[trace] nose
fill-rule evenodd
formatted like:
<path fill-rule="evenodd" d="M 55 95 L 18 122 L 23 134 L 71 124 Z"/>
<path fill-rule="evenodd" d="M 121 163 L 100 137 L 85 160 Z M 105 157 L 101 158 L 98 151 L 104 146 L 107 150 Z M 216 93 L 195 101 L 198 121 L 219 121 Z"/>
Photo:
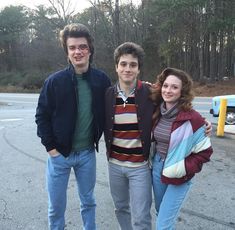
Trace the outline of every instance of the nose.
<path fill-rule="evenodd" d="M 76 47 L 75 52 L 76 53 L 81 53 L 81 49 L 78 47 Z"/>
<path fill-rule="evenodd" d="M 131 68 L 130 65 L 127 64 L 125 67 L 125 71 L 128 71 L 129 72 Z"/>
<path fill-rule="evenodd" d="M 171 90 L 171 88 L 170 87 L 166 87 L 165 90 L 166 92 L 170 92 Z"/>

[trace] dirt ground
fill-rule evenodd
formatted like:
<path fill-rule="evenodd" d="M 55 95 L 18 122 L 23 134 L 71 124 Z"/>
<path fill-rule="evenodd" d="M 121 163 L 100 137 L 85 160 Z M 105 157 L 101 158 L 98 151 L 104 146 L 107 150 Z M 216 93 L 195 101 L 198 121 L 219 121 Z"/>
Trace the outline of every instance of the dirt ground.
<path fill-rule="evenodd" d="M 235 94 L 235 78 L 233 79 L 227 80 L 225 81 L 217 82 L 213 84 L 200 84 L 196 82 L 194 82 L 194 88 L 195 96 L 204 96 L 211 97 L 221 95 L 228 95 Z"/>

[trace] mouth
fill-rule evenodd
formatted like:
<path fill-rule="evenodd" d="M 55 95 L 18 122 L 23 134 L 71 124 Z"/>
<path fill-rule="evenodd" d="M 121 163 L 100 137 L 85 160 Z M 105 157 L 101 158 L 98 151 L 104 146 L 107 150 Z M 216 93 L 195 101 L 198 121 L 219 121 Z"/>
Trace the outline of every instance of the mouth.
<path fill-rule="evenodd" d="M 173 95 L 164 95 L 164 97 L 169 98 L 173 97 L 171 96 Z"/>
<path fill-rule="evenodd" d="M 126 78 L 132 77 L 132 74 L 124 74 L 124 77 L 128 77 Z"/>
<path fill-rule="evenodd" d="M 77 57 L 74 57 L 74 60 L 76 61 L 80 61 L 84 58 L 81 56 Z"/>

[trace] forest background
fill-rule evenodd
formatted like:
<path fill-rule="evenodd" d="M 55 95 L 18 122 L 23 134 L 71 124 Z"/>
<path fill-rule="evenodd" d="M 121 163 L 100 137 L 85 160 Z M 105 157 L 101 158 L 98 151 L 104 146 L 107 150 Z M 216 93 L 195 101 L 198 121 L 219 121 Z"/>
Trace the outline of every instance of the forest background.
<path fill-rule="evenodd" d="M 140 75 L 141 80 L 154 82 L 157 75 L 167 66 L 180 68 L 190 73 L 195 83 L 196 95 L 210 96 L 235 93 L 235 0 L 141 0 L 138 5 L 134 1 L 106 0 L 89 0 L 92 6 L 78 13 L 69 0 L 48 0 L 50 6 L 39 5 L 33 9 L 22 6 L 10 6 L 3 8 L 0 12 L 0 92 L 38 92 L 47 76 L 67 65 L 67 60 L 58 40 L 58 32 L 68 23 L 83 23 L 90 29 L 95 41 L 95 53 L 93 62 L 94 66 L 103 70 L 109 75 L 114 83 L 116 79 L 113 58 L 113 50 L 120 44 L 126 41 L 131 41 L 139 44 L 145 49 L 145 61 L 144 68 Z"/>

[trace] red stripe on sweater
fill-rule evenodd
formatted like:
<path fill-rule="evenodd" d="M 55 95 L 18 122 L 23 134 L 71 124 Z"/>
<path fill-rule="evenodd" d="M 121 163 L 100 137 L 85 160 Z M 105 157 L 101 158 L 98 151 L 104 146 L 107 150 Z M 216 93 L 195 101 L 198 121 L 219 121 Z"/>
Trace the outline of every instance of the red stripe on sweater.
<path fill-rule="evenodd" d="M 119 131 L 121 132 L 114 130 L 114 136 L 115 138 L 126 139 L 136 139 L 140 138 L 140 132 L 138 131 L 127 131 L 129 132 L 125 131 Z"/>
<path fill-rule="evenodd" d="M 127 161 L 135 163 L 138 162 L 144 162 L 144 160 L 145 160 L 143 155 L 131 155 L 119 154 L 115 152 L 112 151 L 110 157 L 116 159 L 120 161 Z"/>
<path fill-rule="evenodd" d="M 124 108 L 124 105 L 120 105 L 116 106 L 115 113 L 116 114 L 131 113 L 136 113 L 136 109 L 135 105 L 131 104 L 133 105 L 129 104 L 126 104 Z"/>

